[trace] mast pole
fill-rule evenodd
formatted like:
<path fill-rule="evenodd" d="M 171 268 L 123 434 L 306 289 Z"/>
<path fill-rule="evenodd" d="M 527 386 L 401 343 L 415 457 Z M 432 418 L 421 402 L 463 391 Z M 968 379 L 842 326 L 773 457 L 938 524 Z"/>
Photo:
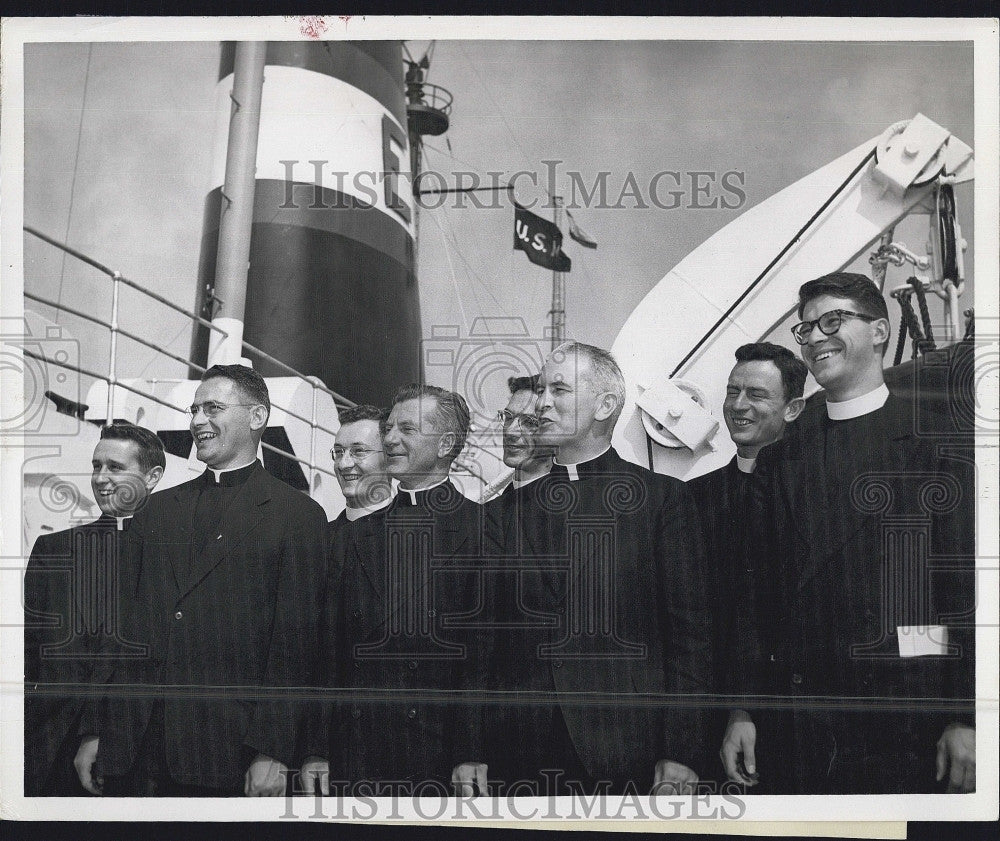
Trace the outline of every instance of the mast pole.
<path fill-rule="evenodd" d="M 553 271 L 552 288 L 551 327 L 551 350 L 555 348 L 564 341 L 565 327 L 564 292 L 564 281 L 563 272 Z M 561 196 L 552 196 L 554 208 L 553 221 L 557 227 L 561 227 Z"/>
<path fill-rule="evenodd" d="M 207 365 L 238 363 L 242 357 L 242 346 L 255 190 L 256 161 L 263 81 L 267 42 L 238 42 L 236 46 L 225 177 L 222 195 L 214 293 L 220 305 L 211 322 L 226 332 L 226 338 L 212 330 Z"/>

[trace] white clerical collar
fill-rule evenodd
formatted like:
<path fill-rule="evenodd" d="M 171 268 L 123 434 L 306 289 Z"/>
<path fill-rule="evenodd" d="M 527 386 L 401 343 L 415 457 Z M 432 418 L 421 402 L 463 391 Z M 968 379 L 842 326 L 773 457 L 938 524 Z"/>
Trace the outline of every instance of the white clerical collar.
<path fill-rule="evenodd" d="M 738 470 L 743 473 L 749 474 L 753 473 L 755 465 L 756 459 L 755 457 L 751 458 L 747 458 L 737 455 L 736 458 Z"/>
<path fill-rule="evenodd" d="M 413 489 L 402 488 L 401 486 L 397 489 L 399 493 L 404 493 L 409 496 L 411 505 L 416 506 L 417 504 L 417 494 L 422 493 L 438 486 L 442 485 L 448 481 L 450 477 L 446 476 L 434 484 L 419 488 Z"/>
<path fill-rule="evenodd" d="M 882 408 L 891 393 L 883 382 L 879 387 L 867 393 L 845 401 L 834 402 L 827 400 L 826 405 L 830 420 L 846 420 L 860 417 Z"/>
<path fill-rule="evenodd" d="M 126 527 L 126 523 L 131 520 L 133 515 L 129 515 L 127 516 L 119 517 L 115 516 L 116 522 L 116 527 L 118 531 L 123 531 Z"/>
<path fill-rule="evenodd" d="M 515 490 L 526 486 L 546 475 L 548 473 L 537 475 L 525 480 L 519 480 L 513 477 L 512 485 Z"/>
<path fill-rule="evenodd" d="M 254 458 L 254 459 L 241 466 L 222 469 L 216 469 L 209 467 L 208 468 L 213 475 L 214 481 L 217 485 L 220 483 L 222 474 L 229 473 L 245 469 L 254 463 L 258 459 Z"/>
<path fill-rule="evenodd" d="M 598 454 L 590 458 L 571 464 L 564 464 L 555 459 L 554 463 L 559 465 L 567 470 L 568 477 L 570 481 L 577 481 L 579 478 L 578 465 L 591 462 L 601 457 L 611 449 L 610 442 L 605 449 Z"/>
<path fill-rule="evenodd" d="M 372 506 L 353 507 L 346 507 L 345 510 L 346 519 L 352 522 L 389 506 L 395 498 L 395 494 L 390 494 L 387 498 L 377 504 Z"/>

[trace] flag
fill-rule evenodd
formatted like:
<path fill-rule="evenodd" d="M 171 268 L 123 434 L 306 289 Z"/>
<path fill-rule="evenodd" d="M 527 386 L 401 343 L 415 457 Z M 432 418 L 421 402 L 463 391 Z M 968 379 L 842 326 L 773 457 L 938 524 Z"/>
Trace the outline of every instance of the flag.
<path fill-rule="evenodd" d="M 595 240 L 578 226 L 572 216 L 567 209 L 567 215 L 569 222 L 569 234 L 572 239 L 585 247 L 593 249 L 597 249 L 597 244 Z"/>
<path fill-rule="evenodd" d="M 571 259 L 562 252 L 562 233 L 554 223 L 537 216 L 515 202 L 514 250 L 523 250 L 531 262 L 554 271 L 565 272 L 570 271 Z"/>

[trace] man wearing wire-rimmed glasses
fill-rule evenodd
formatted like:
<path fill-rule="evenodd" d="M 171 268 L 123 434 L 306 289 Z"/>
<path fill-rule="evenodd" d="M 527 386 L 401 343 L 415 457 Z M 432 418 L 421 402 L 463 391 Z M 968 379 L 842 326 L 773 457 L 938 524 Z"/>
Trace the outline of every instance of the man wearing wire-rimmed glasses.
<path fill-rule="evenodd" d="M 242 365 L 216 365 L 205 371 L 191 407 L 191 430 L 199 459 L 208 466 L 201 476 L 154 497 L 136 516 L 122 546 L 127 578 L 120 584 L 123 638 L 146 648 L 148 656 L 115 662 L 106 696 L 92 714 L 95 739 L 86 742 L 96 753 L 96 777 L 90 774 L 92 757 L 76 757 L 81 780 L 93 793 L 115 796 L 283 796 L 287 770 L 296 760 L 296 738 L 304 708 L 297 691 L 315 661 L 320 600 L 325 587 L 325 513 L 317 503 L 265 471 L 256 454 L 271 410 L 267 387 L 260 375 Z M 137 693 L 135 686 L 152 687 Z"/>
<path fill-rule="evenodd" d="M 392 483 L 387 471 L 385 452 L 382 443 L 382 425 L 388 416 L 388 411 L 370 405 L 360 405 L 343 410 L 340 414 L 340 425 L 331 454 L 335 473 L 346 501 L 346 508 L 330 525 L 335 529 L 382 509 L 391 504 L 393 497 Z"/>
<path fill-rule="evenodd" d="M 502 429 L 503 459 L 505 465 L 514 469 L 512 480 L 505 493 L 518 489 L 547 474 L 551 470 L 553 449 L 540 446 L 536 439 L 539 423 L 535 410 L 536 394 L 539 378 L 538 374 L 531 376 L 509 378 L 508 383 L 510 398 L 506 407 L 498 411 L 498 421 Z"/>

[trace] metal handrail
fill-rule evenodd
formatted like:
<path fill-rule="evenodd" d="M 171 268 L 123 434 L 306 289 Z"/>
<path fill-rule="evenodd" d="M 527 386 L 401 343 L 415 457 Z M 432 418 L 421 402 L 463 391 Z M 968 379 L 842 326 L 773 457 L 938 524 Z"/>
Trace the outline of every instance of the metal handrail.
<path fill-rule="evenodd" d="M 150 342 L 132 333 L 121 328 L 117 328 L 118 333 L 177 361 L 195 368 L 204 374 L 206 368 L 190 360 L 165 350 Z M 337 431 L 314 422 L 305 417 L 276 403 L 271 403 L 272 407 L 300 420 L 308 425 L 313 426 L 331 435 L 335 435 Z M 114 329 L 110 323 L 65 305 L 57 305 L 62 309 L 71 314 L 111 330 Z M 52 301 L 28 292 L 24 292 L 25 297 L 40 303 L 54 307 L 58 306 Z M 116 378 L 115 383 L 121 384 Z"/>
<path fill-rule="evenodd" d="M 117 386 L 180 412 L 188 410 L 169 403 L 153 395 L 120 382 L 116 375 L 117 342 L 115 337 L 119 334 L 155 351 L 204 373 L 207 369 L 199 364 L 164 349 L 118 326 L 118 289 L 122 283 L 226 338 L 230 335 L 211 322 L 179 306 L 78 250 L 28 225 L 24 225 L 23 230 L 94 268 L 111 278 L 113 285 L 111 322 L 106 321 L 25 291 L 24 297 L 67 312 L 108 329 L 111 336 L 111 358 L 109 364 L 109 375 L 98 374 L 66 363 L 62 363 L 25 351 L 31 357 L 104 381 L 109 384 L 107 417 L 111 419 L 114 414 L 114 388 Z M 357 405 L 314 378 L 306 375 L 246 341 L 241 341 L 242 348 L 255 354 L 308 384 L 314 393 L 318 390 L 327 393 L 339 407 Z M 336 431 L 280 405 L 272 404 L 273 408 L 280 410 L 308 425 L 314 432 L 318 429 L 334 436 Z M 263 446 L 318 471 L 331 475 L 336 475 L 323 467 L 262 442 Z"/>
<path fill-rule="evenodd" d="M 419 96 L 408 101 L 407 105 L 417 105 L 437 109 L 446 115 L 450 115 L 453 103 L 453 95 L 448 89 L 432 83 L 424 82 L 418 83 L 408 83 L 407 91 L 408 97 L 411 88 L 413 88 L 415 97 L 419 89 Z"/>
<path fill-rule="evenodd" d="M 105 375 L 93 372 L 67 362 L 58 361 L 22 348 L 22 352 L 29 357 L 92 377 L 152 400 L 165 406 L 183 413 L 185 409 L 170 403 L 162 399 L 121 382 L 112 383 L 111 378 Z M 109 422 L 113 419 L 109 417 Z"/>
<path fill-rule="evenodd" d="M 188 413 L 187 409 L 168 402 L 152 394 L 120 382 L 112 383 L 110 378 L 105 375 L 90 371 L 79 366 L 49 358 L 22 347 L 23 354 L 34 359 L 79 373 L 121 388 L 184 414 Z M 292 453 L 283 450 L 261 441 L 261 447 L 297 462 L 308 466 L 311 470 L 315 470 L 331 476 L 336 476 L 334 472 L 296 456 Z"/>
<path fill-rule="evenodd" d="M 25 224 L 23 230 L 35 236 L 86 263 L 112 278 L 115 282 L 120 282 L 182 314 L 201 325 L 221 334 L 224 338 L 228 338 L 228 333 L 209 321 L 177 305 L 163 297 L 130 280 L 117 271 L 113 270 L 71 247 Z"/>
<path fill-rule="evenodd" d="M 147 340 L 121 328 L 116 331 L 126 337 L 175 360 L 196 369 L 203 374 L 207 369 L 199 364 L 164 349 Z M 57 304 L 52 301 L 25 291 L 23 294 L 25 298 L 50 306 L 54 307 L 108 329 L 113 329 L 110 323 L 63 304 Z"/>
<path fill-rule="evenodd" d="M 30 226 L 24 225 L 23 230 L 88 264 L 110 277 L 116 282 L 120 282 L 184 315 L 190 319 L 218 333 L 224 338 L 228 338 L 228 333 L 209 321 L 177 305 L 165 298 L 128 279 L 119 272 L 110 268 L 66 244 L 55 239 Z M 241 346 L 307 383 L 313 387 L 324 392 L 345 406 L 352 407 L 357 405 L 352 401 L 260 349 L 243 340 Z M 66 309 L 60 305 L 55 306 Z"/>

